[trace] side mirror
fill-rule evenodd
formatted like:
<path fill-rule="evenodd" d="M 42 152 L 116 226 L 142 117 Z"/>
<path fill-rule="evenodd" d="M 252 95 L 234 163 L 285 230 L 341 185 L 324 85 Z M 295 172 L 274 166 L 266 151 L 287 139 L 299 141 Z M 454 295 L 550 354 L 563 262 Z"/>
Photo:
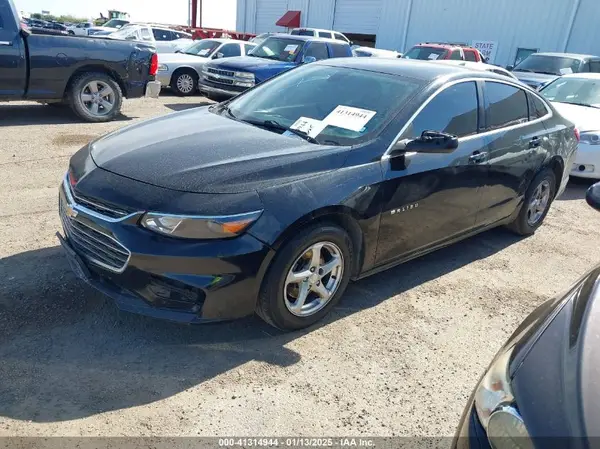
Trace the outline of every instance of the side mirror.
<path fill-rule="evenodd" d="M 214 59 L 219 59 L 224 58 L 224 54 L 220 52 L 218 52 L 214 55 Z"/>
<path fill-rule="evenodd" d="M 398 154 L 407 152 L 428 153 L 450 153 L 458 148 L 458 139 L 456 136 L 435 131 L 425 130 L 419 138 L 413 139 L 405 139 L 397 142 L 391 154 Z"/>
<path fill-rule="evenodd" d="M 507 65 L 506 68 L 508 71 L 512 71 L 514 69 L 514 65 Z"/>
<path fill-rule="evenodd" d="M 589 205 L 596 210 L 600 211 L 600 181 L 590 187 L 587 191 L 586 196 L 586 200 Z"/>
<path fill-rule="evenodd" d="M 303 63 L 305 64 L 312 63 L 317 61 L 315 57 L 311 56 L 304 56 L 302 60 Z"/>

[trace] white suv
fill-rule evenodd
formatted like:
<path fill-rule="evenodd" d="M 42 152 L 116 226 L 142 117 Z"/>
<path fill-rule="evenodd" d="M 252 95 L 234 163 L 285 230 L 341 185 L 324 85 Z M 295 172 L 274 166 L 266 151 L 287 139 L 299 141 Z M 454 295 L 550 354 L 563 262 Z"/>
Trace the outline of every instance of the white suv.
<path fill-rule="evenodd" d="M 291 30 L 290 34 L 294 35 L 311 36 L 323 38 L 334 39 L 344 41 L 350 45 L 353 43 L 343 34 L 332 30 L 328 30 L 311 28 L 296 28 Z"/>

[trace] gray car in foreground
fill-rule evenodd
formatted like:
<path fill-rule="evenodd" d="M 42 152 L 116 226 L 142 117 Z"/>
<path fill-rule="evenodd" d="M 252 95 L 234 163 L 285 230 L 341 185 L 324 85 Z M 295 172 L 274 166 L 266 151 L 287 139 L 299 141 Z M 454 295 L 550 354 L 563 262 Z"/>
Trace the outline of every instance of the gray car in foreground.
<path fill-rule="evenodd" d="M 204 64 L 211 60 L 245 55 L 257 45 L 246 41 L 217 38 L 197 41 L 185 49 L 174 53 L 159 54 L 158 79 L 163 87 L 170 87 L 176 95 L 186 96 L 195 94 L 198 88 L 198 81 Z"/>

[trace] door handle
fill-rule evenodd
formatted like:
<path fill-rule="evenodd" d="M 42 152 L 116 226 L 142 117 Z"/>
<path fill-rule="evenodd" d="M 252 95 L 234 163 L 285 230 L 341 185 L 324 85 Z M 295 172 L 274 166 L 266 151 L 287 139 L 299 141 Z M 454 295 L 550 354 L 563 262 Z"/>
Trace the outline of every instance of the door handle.
<path fill-rule="evenodd" d="M 529 143 L 529 148 L 535 148 L 540 146 L 541 144 L 541 140 L 540 138 L 536 136 L 531 139 Z"/>
<path fill-rule="evenodd" d="M 469 157 L 469 161 L 473 163 L 478 163 L 484 161 L 487 157 L 487 152 L 482 152 L 476 151 L 470 156 Z"/>
<path fill-rule="evenodd" d="M 8 41 L 0 41 L 0 46 L 11 46 L 12 44 L 12 42 Z"/>

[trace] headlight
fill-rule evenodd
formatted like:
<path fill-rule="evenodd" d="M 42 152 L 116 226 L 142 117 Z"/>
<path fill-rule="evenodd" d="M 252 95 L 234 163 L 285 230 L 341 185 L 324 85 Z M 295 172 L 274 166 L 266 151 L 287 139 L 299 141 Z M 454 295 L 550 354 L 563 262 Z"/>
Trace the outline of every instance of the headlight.
<path fill-rule="evenodd" d="M 595 131 L 593 132 L 587 132 L 581 133 L 580 140 L 580 142 L 585 143 L 592 145 L 600 145 L 600 131 Z"/>
<path fill-rule="evenodd" d="M 475 395 L 475 408 L 480 421 L 485 429 L 492 449 L 532 449 L 533 445 L 521 416 L 515 407 L 515 401 L 511 387 L 508 370 L 512 350 L 503 353 L 495 360 L 479 383 Z"/>
<path fill-rule="evenodd" d="M 255 79 L 255 77 L 253 73 L 245 72 L 235 72 L 235 77 L 241 79 L 254 81 Z"/>
<path fill-rule="evenodd" d="M 147 213 L 142 217 L 141 222 L 142 226 L 157 233 L 174 237 L 194 239 L 218 239 L 235 237 L 242 233 L 261 216 L 262 211 L 256 211 L 237 215 L 221 216 L 212 216 L 208 217 L 200 216 L 187 216 L 156 213 Z"/>
<path fill-rule="evenodd" d="M 158 71 L 168 71 L 169 69 L 167 65 L 165 64 L 159 64 L 158 67 Z"/>

